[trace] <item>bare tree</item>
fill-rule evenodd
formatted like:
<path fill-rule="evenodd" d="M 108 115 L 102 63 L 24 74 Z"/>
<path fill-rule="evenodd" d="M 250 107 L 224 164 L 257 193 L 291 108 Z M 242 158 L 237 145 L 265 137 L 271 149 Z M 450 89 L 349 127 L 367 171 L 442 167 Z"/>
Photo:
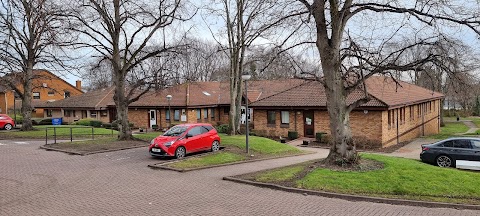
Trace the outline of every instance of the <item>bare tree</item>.
<path fill-rule="evenodd" d="M 307 12 L 297 12 L 290 14 L 283 9 L 288 6 L 288 3 L 273 1 L 253 0 L 249 1 L 241 0 L 213 0 L 213 7 L 209 7 L 207 11 L 212 15 L 217 16 L 219 20 L 223 21 L 223 27 L 220 31 L 222 35 L 226 35 L 226 38 L 215 37 L 218 43 L 229 59 L 230 104 L 229 123 L 230 134 L 235 134 L 239 131 L 240 121 L 239 121 L 242 97 L 242 84 L 241 76 L 245 69 L 245 60 L 247 48 L 260 38 L 265 38 L 270 35 L 272 29 L 280 29 L 285 24 L 287 20 L 291 20 L 295 17 Z M 275 35 L 280 44 L 290 35 Z M 212 35 L 216 36 L 215 32 L 210 28 Z M 226 45 L 222 42 L 223 38 L 226 42 Z M 284 36 L 283 40 L 278 38 Z"/>
<path fill-rule="evenodd" d="M 149 90 L 152 84 L 138 92 L 137 88 L 145 85 L 148 81 L 140 80 L 134 84 L 127 87 L 127 80 L 128 74 L 137 69 L 144 61 L 174 49 L 175 47 L 168 46 L 164 40 L 162 45 L 151 46 L 155 39 L 165 39 L 165 37 L 159 37 L 159 32 L 170 26 L 177 20 L 185 20 L 181 15 L 180 10 L 182 5 L 180 0 L 142 1 L 125 0 L 89 0 L 81 5 L 74 4 L 70 14 L 72 23 L 71 30 L 79 32 L 85 39 L 85 40 L 76 44 L 78 48 L 86 48 L 94 50 L 101 59 L 110 63 L 112 68 L 111 72 L 113 83 L 115 87 L 114 99 L 117 111 L 117 119 L 119 122 L 119 140 L 128 140 L 133 138 L 131 130 L 128 124 L 128 105 L 137 100 Z"/>
<path fill-rule="evenodd" d="M 22 100 L 22 106 L 21 110 L 23 117 L 22 127 L 21 130 L 33 130 L 31 118 L 32 106 L 32 80 L 38 78 L 34 73 L 34 68 L 40 66 L 58 68 L 66 68 L 64 62 L 69 59 L 62 49 L 70 40 L 63 27 L 64 19 L 61 15 L 64 11 L 59 4 L 53 1 L 39 0 L 1 0 L 0 25 L 0 73 L 6 73 L 2 81 L 8 84 L 19 96 Z"/>
<path fill-rule="evenodd" d="M 315 79 L 324 84 L 327 100 L 327 106 L 330 122 L 330 131 L 333 137 L 334 141 L 327 159 L 333 163 L 356 163 L 359 157 L 353 144 L 349 120 L 349 115 L 352 110 L 369 100 L 364 81 L 375 74 L 387 74 L 392 75 L 392 71 L 412 71 L 429 62 L 437 61 L 440 56 L 432 52 L 416 60 L 409 62 L 402 62 L 398 61 L 407 50 L 416 48 L 427 49 L 436 43 L 436 37 L 418 34 L 414 34 L 418 38 L 413 42 L 393 51 L 384 49 L 386 44 L 394 39 L 397 32 L 401 31 L 403 26 L 389 33 L 390 35 L 383 40 L 376 38 L 381 43 L 372 43 L 366 44 L 357 38 L 353 38 L 346 30 L 346 26 L 354 20 L 362 19 L 362 16 L 404 16 L 406 19 L 395 19 L 404 22 L 409 22 L 413 25 L 440 27 L 443 23 L 465 27 L 472 30 L 476 33 L 480 33 L 478 14 L 474 9 L 468 9 L 472 4 L 476 6 L 476 2 L 463 3 L 463 5 L 455 5 L 445 1 L 418 1 L 414 2 L 400 1 L 375 1 L 371 2 L 361 1 L 355 3 L 351 0 L 342 1 L 334 0 L 298 0 L 309 12 L 314 21 L 313 25 L 316 41 L 316 48 L 319 54 L 324 77 Z M 346 99 L 349 94 L 360 89 L 364 91 L 364 97 L 348 105 Z M 441 28 L 429 28 L 431 34 L 441 30 Z M 377 19 L 378 22 L 387 22 L 382 19 Z"/>
<path fill-rule="evenodd" d="M 107 62 L 103 61 L 101 61 L 101 59 L 94 58 L 93 62 L 92 62 L 87 66 L 85 71 L 83 71 L 81 75 L 83 80 L 86 81 L 86 85 L 85 89 L 86 91 L 90 91 L 107 88 L 111 86 L 112 82 L 112 78 L 111 73 L 112 69 L 111 65 Z"/>

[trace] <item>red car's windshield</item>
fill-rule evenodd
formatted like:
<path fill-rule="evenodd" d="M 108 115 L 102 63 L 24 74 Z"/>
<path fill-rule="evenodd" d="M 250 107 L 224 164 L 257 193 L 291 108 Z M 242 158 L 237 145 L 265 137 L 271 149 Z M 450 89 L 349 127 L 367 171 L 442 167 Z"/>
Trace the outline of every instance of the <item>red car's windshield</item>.
<path fill-rule="evenodd" d="M 171 128 L 162 135 L 164 136 L 179 136 L 183 133 L 188 129 L 186 126 L 175 126 Z"/>

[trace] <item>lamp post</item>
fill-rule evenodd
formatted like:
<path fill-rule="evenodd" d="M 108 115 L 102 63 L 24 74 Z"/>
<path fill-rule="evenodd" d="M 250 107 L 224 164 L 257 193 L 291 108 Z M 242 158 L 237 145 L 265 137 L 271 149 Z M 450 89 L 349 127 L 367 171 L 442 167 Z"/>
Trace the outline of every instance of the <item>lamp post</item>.
<path fill-rule="evenodd" d="M 241 77 L 245 82 L 245 99 L 246 109 L 245 113 L 246 121 L 246 152 L 248 155 L 249 151 L 249 124 L 248 117 L 249 113 L 248 102 L 248 86 L 247 82 L 251 77 L 251 76 L 248 72 L 244 72 Z"/>
<path fill-rule="evenodd" d="M 171 113 L 170 102 L 172 98 L 172 95 L 167 95 L 166 98 L 168 102 L 168 106 L 169 118 L 169 129 L 171 126 Z"/>

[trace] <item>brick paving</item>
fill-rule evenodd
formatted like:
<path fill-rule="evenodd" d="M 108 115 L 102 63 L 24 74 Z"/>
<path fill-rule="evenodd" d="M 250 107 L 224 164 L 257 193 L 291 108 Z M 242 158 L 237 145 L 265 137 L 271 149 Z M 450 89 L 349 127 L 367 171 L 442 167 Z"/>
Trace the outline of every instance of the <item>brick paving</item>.
<path fill-rule="evenodd" d="M 0 193 L 0 215 L 169 215 L 370 215 L 480 215 L 479 211 L 447 209 L 439 209 L 360 202 L 352 202 L 343 200 L 297 194 L 223 181 L 222 177 L 251 172 L 300 162 L 326 156 L 326 152 L 319 151 L 315 154 L 229 166 L 183 173 L 161 170 L 153 170 L 147 167 L 148 164 L 158 163 L 160 159 L 152 159 L 144 148 L 85 156 L 74 156 L 56 152 L 51 152 L 39 149 L 41 142 L 27 141 L 27 144 L 16 144 L 11 141 L 0 140 Z"/>

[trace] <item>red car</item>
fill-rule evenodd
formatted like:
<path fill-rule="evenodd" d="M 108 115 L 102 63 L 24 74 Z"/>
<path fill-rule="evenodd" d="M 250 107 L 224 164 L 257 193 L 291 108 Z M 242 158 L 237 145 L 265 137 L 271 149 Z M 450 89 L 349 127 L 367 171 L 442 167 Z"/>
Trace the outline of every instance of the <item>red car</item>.
<path fill-rule="evenodd" d="M 15 125 L 15 123 L 13 119 L 7 115 L 3 114 L 0 114 L 0 129 L 11 130 Z"/>
<path fill-rule="evenodd" d="M 185 157 L 187 153 L 209 150 L 212 151 L 218 151 L 220 148 L 220 139 L 214 127 L 209 124 L 198 123 L 194 124 L 183 124 L 172 127 L 162 135 L 152 140 L 149 149 L 149 153 L 153 156 L 174 156 L 177 158 L 181 158 Z"/>

